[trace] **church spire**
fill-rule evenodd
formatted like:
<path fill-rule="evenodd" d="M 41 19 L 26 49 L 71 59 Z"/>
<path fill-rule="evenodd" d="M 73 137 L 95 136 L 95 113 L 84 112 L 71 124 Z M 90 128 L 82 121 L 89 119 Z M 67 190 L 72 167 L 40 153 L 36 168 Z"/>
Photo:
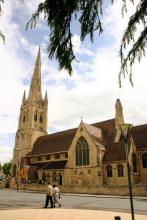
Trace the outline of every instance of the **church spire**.
<path fill-rule="evenodd" d="M 22 103 L 20 109 L 19 121 L 15 139 L 15 144 L 13 157 L 13 161 L 18 161 L 20 162 L 28 153 L 32 151 L 35 142 L 38 137 L 42 136 L 47 135 L 47 125 L 48 113 L 47 92 L 44 99 L 43 97 L 42 99 L 41 82 L 41 65 L 40 50 L 40 46 L 38 52 L 36 59 L 34 70 L 31 82 L 29 93 L 27 100 L 26 99 L 25 91 L 22 98 Z"/>
<path fill-rule="evenodd" d="M 30 89 L 28 97 L 28 101 L 30 102 L 34 101 L 38 101 L 37 102 L 42 100 L 41 87 L 41 62 L 40 49 L 40 45 L 39 48 L 35 64 L 34 71 L 31 82 Z"/>
<path fill-rule="evenodd" d="M 47 106 L 48 102 L 47 90 L 46 91 L 44 99 L 44 102 Z"/>
<path fill-rule="evenodd" d="M 24 104 L 26 101 L 26 93 L 24 89 L 24 92 L 22 100 L 22 104 Z"/>

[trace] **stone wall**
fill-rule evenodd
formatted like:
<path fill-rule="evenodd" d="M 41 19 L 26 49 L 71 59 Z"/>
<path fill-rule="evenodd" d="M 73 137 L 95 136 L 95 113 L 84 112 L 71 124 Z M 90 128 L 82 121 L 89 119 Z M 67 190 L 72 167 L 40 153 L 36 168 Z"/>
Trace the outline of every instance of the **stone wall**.
<path fill-rule="evenodd" d="M 124 196 L 129 195 L 128 191 L 128 187 L 126 186 L 111 186 L 95 187 L 84 187 L 80 186 L 74 187 L 75 186 L 71 187 L 60 187 L 61 192 L 64 193 L 84 193 L 91 194 L 108 195 L 113 195 Z M 47 185 L 45 183 L 44 185 L 40 184 L 20 184 L 18 187 L 19 190 L 25 190 L 42 192 L 46 192 Z M 147 186 L 141 186 L 137 185 L 132 187 L 133 196 L 147 196 Z M 13 189 L 17 189 L 17 185 L 11 185 L 12 190 Z"/>

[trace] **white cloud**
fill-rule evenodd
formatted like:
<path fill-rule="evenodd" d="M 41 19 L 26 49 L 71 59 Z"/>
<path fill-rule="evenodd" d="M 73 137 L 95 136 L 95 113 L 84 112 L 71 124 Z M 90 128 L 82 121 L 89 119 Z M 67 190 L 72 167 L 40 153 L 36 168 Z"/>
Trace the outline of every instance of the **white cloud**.
<path fill-rule="evenodd" d="M 89 56 L 93 56 L 94 54 L 92 51 L 87 48 L 83 47 L 81 43 L 80 38 L 76 33 L 72 38 L 73 47 L 74 53 L 79 54 L 84 54 Z"/>
<path fill-rule="evenodd" d="M 3 145 L 4 146 L 0 146 L 0 160 L 1 164 L 5 164 L 3 163 L 10 161 L 12 158 L 13 151 L 11 146 L 11 148 L 7 146 Z"/>
<path fill-rule="evenodd" d="M 3 164 L 5 162 L 11 161 L 9 160 L 13 158 L 12 157 L 13 148 L 12 141 L 14 138 L 14 134 L 7 134 L 3 135 L 0 135 L 0 162 Z M 10 143 L 10 147 L 9 145 Z"/>

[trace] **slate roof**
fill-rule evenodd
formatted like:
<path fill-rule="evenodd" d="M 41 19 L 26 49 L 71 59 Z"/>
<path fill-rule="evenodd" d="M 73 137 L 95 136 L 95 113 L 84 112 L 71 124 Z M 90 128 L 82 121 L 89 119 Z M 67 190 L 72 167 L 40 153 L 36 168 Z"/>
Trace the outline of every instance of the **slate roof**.
<path fill-rule="evenodd" d="M 125 147 L 123 143 L 112 143 L 108 145 L 107 148 L 106 152 L 103 159 L 103 162 L 108 162 L 121 161 L 126 160 L 126 158 Z"/>
<path fill-rule="evenodd" d="M 115 133 L 115 119 L 109 119 L 111 120 L 107 120 L 105 121 L 92 124 L 92 126 L 99 128 L 103 129 L 102 130 L 103 141 L 105 144 L 106 145 L 108 143 L 110 143 L 114 141 Z"/>
<path fill-rule="evenodd" d="M 32 150 L 27 156 L 31 157 L 32 156 L 51 153 L 60 152 L 67 152 L 71 144 L 77 130 L 77 128 L 73 128 L 75 129 L 72 129 L 56 133 L 44 136 L 39 137 L 34 144 L 34 146 Z M 92 134 L 95 136 L 97 136 L 97 128 L 103 129 L 102 130 L 103 140 L 103 144 L 105 144 L 113 140 L 115 127 L 115 119 L 110 119 L 112 120 L 102 121 L 104 122 L 95 123 L 91 125 L 92 131 L 93 129 Z"/>
<path fill-rule="evenodd" d="M 72 129 L 68 130 L 52 134 L 44 136 L 39 137 L 34 144 L 34 146 L 32 150 L 29 154 L 28 156 L 31 156 L 35 155 L 51 153 L 60 152 L 64 151 L 67 152 L 71 144 L 77 129 Z"/>
<path fill-rule="evenodd" d="M 120 161 L 125 160 L 125 148 L 123 143 L 108 143 L 107 147 L 106 148 L 106 153 L 104 157 L 103 162 L 105 162 Z M 130 135 L 131 135 L 138 150 L 141 150 L 143 148 L 147 148 L 147 124 L 145 124 L 143 125 L 135 126 L 131 128 L 131 130 Z"/>
<path fill-rule="evenodd" d="M 137 148 L 138 149 L 147 148 L 147 124 L 142 125 L 136 126 L 131 129 L 131 134 L 133 138 L 135 144 Z"/>

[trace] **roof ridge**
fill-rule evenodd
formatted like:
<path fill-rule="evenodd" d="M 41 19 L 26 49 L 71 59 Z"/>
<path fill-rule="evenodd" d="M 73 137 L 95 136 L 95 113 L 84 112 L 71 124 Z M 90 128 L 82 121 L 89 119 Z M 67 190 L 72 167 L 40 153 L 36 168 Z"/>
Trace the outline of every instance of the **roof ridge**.
<path fill-rule="evenodd" d="M 101 121 L 94 123 L 90 124 L 92 125 L 100 123 L 109 122 L 114 121 L 116 119 L 114 118 L 110 119 L 102 121 Z"/>
<path fill-rule="evenodd" d="M 45 135 L 38 137 L 38 140 L 40 137 L 40 139 L 44 137 L 44 138 L 48 136 L 55 135 L 61 133 L 63 133 L 69 131 L 73 131 L 77 129 L 78 128 L 72 128 L 74 129 L 69 129 L 62 131 L 57 132 Z"/>

